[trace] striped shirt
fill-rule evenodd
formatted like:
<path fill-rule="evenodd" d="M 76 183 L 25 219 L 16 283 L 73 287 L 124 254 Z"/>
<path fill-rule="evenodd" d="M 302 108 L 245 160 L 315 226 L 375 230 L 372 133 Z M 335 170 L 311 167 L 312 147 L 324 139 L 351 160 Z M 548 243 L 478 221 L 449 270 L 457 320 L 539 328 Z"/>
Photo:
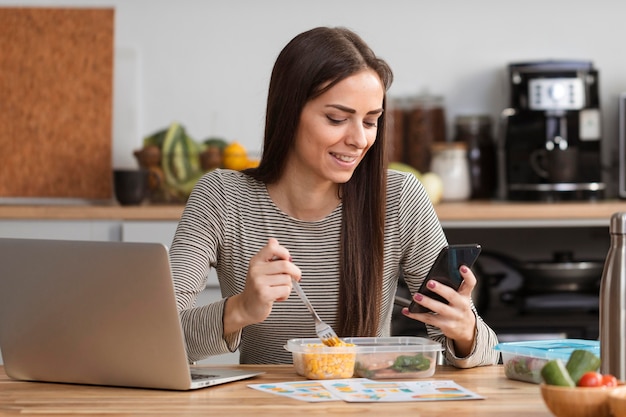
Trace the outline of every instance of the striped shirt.
<path fill-rule="evenodd" d="M 211 356 L 240 350 L 240 363 L 292 363 L 292 354 L 283 348 L 289 338 L 316 338 L 313 319 L 294 291 L 286 301 L 275 302 L 270 315 L 261 323 L 247 326 L 238 333 L 224 336 L 223 331 L 223 312 L 226 299 L 243 291 L 250 259 L 273 237 L 289 250 L 292 259 L 302 272 L 301 285 L 322 319 L 336 328 L 336 307 L 338 299 L 340 229 L 342 213 L 341 203 L 326 218 L 316 221 L 303 221 L 288 216 L 273 203 L 264 184 L 240 172 L 217 169 L 206 174 L 199 180 L 187 203 L 176 231 L 170 252 L 176 298 L 187 345 L 188 358 L 192 362 Z M 401 271 L 410 290 L 414 293 L 423 280 L 439 251 L 447 242 L 435 212 L 422 185 L 413 175 L 390 170 L 388 176 L 387 199 L 385 226 L 383 283 L 378 336 L 389 337 L 395 293 Z M 438 328 L 428 326 L 429 337 L 443 344 L 447 361 L 457 367 L 470 367 L 497 363 L 498 355 L 492 348 L 497 342 L 496 334 L 480 319 L 475 310 L 477 327 L 474 351 L 466 358 L 455 357 L 452 345 Z M 216 269 L 223 299 L 207 305 L 196 306 L 195 301 L 205 286 L 210 267 Z"/>

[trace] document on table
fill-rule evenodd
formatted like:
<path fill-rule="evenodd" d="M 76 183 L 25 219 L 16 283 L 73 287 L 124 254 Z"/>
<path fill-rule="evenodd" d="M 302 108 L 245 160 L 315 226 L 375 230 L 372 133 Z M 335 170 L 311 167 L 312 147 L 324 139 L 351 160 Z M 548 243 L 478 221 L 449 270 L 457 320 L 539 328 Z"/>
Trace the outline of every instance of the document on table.
<path fill-rule="evenodd" d="M 372 380 L 364 378 L 351 378 L 349 379 L 321 380 L 291 381 L 279 383 L 249 384 L 251 388 L 270 393 L 308 402 L 334 401 L 341 400 L 348 402 L 404 402 L 427 401 L 474 400 L 485 398 L 459 385 L 451 380 L 394 381 Z"/>

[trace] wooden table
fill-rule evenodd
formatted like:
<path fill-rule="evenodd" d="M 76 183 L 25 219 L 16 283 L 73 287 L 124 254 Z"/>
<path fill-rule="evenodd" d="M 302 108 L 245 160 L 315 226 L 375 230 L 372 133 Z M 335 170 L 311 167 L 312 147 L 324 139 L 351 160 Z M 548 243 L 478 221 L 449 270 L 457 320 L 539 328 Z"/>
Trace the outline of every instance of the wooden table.
<path fill-rule="evenodd" d="M 300 381 L 291 365 L 248 365 L 244 367 L 263 370 L 267 373 L 255 378 L 187 392 L 178 392 L 155 390 L 14 381 L 8 378 L 0 366 L 0 415 L 14 414 L 27 415 L 114 415 L 118 416 L 143 415 L 180 416 L 201 414 L 205 416 L 241 416 L 272 417 L 309 415 L 320 416 L 353 415 L 386 417 L 461 416 L 525 416 L 551 416 L 542 399 L 538 385 L 506 379 L 501 365 L 462 370 L 440 365 L 433 378 L 438 379 L 450 379 L 487 398 L 483 400 L 390 403 L 348 403 L 341 401 L 310 403 L 269 394 L 247 387 L 249 383 Z"/>

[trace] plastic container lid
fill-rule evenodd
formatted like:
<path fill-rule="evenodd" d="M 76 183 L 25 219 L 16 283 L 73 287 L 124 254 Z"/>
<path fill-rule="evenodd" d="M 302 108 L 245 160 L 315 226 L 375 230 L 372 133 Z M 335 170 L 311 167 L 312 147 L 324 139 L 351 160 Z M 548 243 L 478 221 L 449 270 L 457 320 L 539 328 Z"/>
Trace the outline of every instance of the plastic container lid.
<path fill-rule="evenodd" d="M 353 338 L 341 338 L 344 342 L 353 344 L 356 346 L 341 346 L 333 347 L 321 346 L 321 340 L 316 338 L 302 339 L 290 339 L 284 347 L 288 351 L 296 353 L 308 353 L 313 351 L 316 353 L 352 353 L 356 352 L 361 353 L 392 352 L 437 352 L 443 350 L 442 345 L 439 343 L 423 337 L 355 337 Z"/>
<path fill-rule="evenodd" d="M 288 351 L 295 353 L 309 353 L 313 352 L 318 353 L 356 353 L 356 346 L 340 346 L 330 347 L 323 345 L 320 339 L 316 338 L 305 338 L 303 339 L 290 339 L 284 347 Z"/>
<path fill-rule="evenodd" d="M 529 357 L 549 359 L 549 360 L 559 358 L 564 361 L 567 361 L 574 350 L 581 349 L 590 351 L 599 356 L 600 352 L 600 346 L 599 341 L 595 340 L 571 339 L 558 339 L 554 340 L 544 340 L 534 341 L 514 342 L 500 343 L 493 348 L 504 353 L 512 353 L 516 355 L 529 356 Z"/>
<path fill-rule="evenodd" d="M 423 337 L 357 337 L 353 338 L 345 338 L 344 342 L 356 344 L 358 353 L 394 352 L 437 352 L 443 350 L 442 345 L 439 343 Z"/>

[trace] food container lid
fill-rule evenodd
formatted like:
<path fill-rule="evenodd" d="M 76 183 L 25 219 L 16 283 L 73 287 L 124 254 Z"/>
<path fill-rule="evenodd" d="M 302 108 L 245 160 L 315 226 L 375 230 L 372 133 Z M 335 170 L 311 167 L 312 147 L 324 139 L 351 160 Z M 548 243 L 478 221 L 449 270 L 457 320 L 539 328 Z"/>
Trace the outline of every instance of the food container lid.
<path fill-rule="evenodd" d="M 364 337 L 342 338 L 344 342 L 353 344 L 356 346 L 343 346 L 333 347 L 321 346 L 321 340 L 316 338 L 302 339 L 290 339 L 284 347 L 287 351 L 298 353 L 307 353 L 313 350 L 317 353 L 355 353 L 398 352 L 436 352 L 444 350 L 441 344 L 427 338 L 419 337 L 409 337 L 401 336 L 399 337 Z"/>
<path fill-rule="evenodd" d="M 537 358 L 554 359 L 560 359 L 566 361 L 574 350 L 581 349 L 590 351 L 599 356 L 600 352 L 600 346 L 599 341 L 595 340 L 571 339 L 557 339 L 553 340 L 544 340 L 534 341 L 514 342 L 500 343 L 493 348 L 506 353 L 512 353 L 518 355 L 528 356 Z"/>
<path fill-rule="evenodd" d="M 290 339 L 284 347 L 288 351 L 295 353 L 308 353 L 313 351 L 316 353 L 353 353 L 357 350 L 355 346 L 340 346 L 330 347 L 323 345 L 320 339 L 316 338 L 305 338 L 301 339 Z M 347 342 L 346 338 L 341 340 L 343 340 Z"/>
<path fill-rule="evenodd" d="M 443 350 L 441 343 L 436 342 L 426 338 L 420 337 L 357 337 L 353 338 L 345 338 L 344 341 L 348 343 L 352 343 L 356 345 L 358 353 L 393 352 L 437 352 Z"/>

